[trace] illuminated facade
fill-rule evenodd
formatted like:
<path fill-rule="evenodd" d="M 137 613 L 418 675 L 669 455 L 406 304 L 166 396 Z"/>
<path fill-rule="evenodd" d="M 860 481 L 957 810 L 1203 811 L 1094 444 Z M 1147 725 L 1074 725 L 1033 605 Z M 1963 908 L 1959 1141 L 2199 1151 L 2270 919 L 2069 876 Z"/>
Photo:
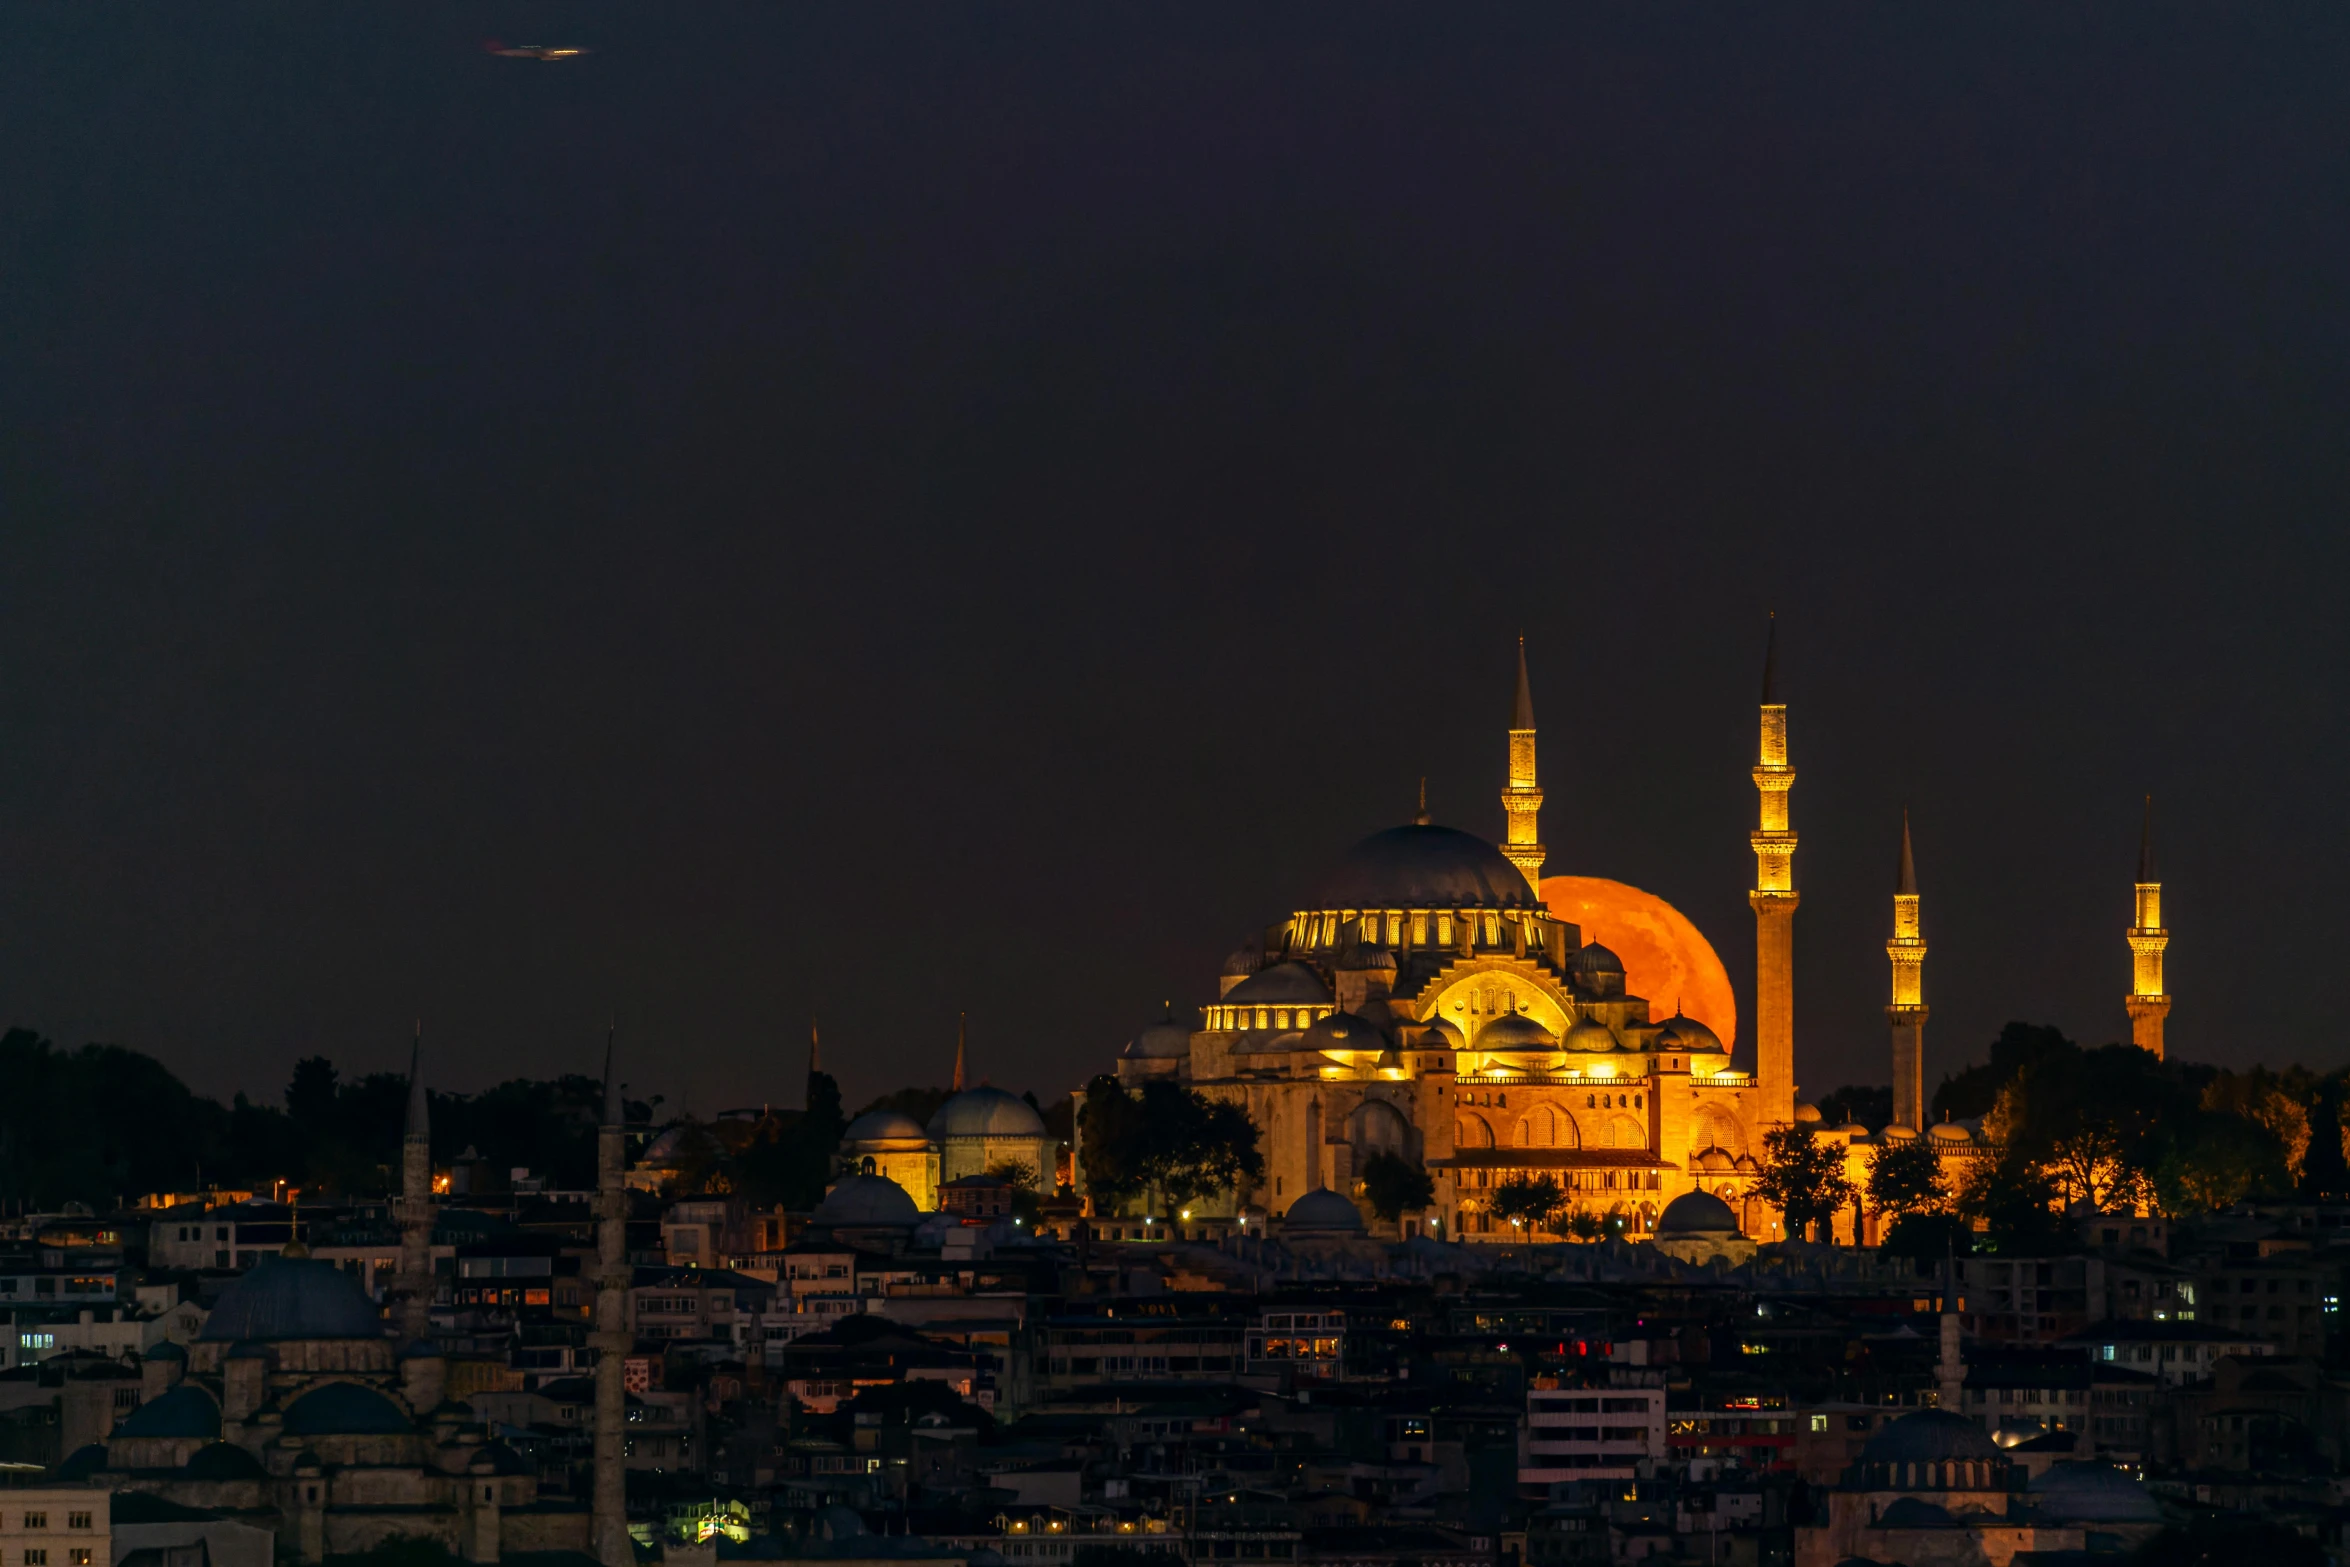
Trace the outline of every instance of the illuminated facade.
<path fill-rule="evenodd" d="M 2125 935 L 2133 958 L 2133 985 L 2125 1004 L 2131 1023 L 2132 1043 L 2160 1058 L 2165 1054 L 2164 1030 L 2172 999 L 2165 990 L 2164 956 L 2169 934 L 2162 921 L 2161 891 L 2152 844 L 2152 796 L 2147 798 L 2135 892 L 2135 921 Z"/>
<path fill-rule="evenodd" d="M 1243 1105 L 1259 1129 L 1266 1166 L 1262 1187 L 1193 1208 L 1229 1216 L 1241 1202 L 1278 1214 L 1317 1189 L 1359 1197 L 1364 1167 L 1383 1151 L 1422 1162 L 1437 1184 L 1428 1233 L 1474 1241 L 1524 1238 L 1492 1214 L 1492 1191 L 1514 1172 L 1555 1178 L 1575 1212 L 1621 1218 L 1632 1233 L 1645 1235 L 1674 1196 L 1701 1190 L 1728 1202 L 1749 1237 L 1777 1239 L 1777 1216 L 1746 1195 L 1766 1131 L 1795 1117 L 1791 1004 L 1792 832 L 1788 830 L 1786 712 L 1767 673 L 1760 723 L 1758 878 L 1752 898 L 1762 936 L 1755 1072 L 1733 1071 L 1727 1043 L 1707 1024 L 1628 992 L 1624 962 L 1542 901 L 1534 715 L 1522 646 L 1509 728 L 1502 845 L 1420 819 L 1364 839 L 1309 897 L 1231 956 L 1199 1030 L 1168 1022 L 1143 1030 L 1118 1061 L 1128 1086 L 1163 1077 Z"/>

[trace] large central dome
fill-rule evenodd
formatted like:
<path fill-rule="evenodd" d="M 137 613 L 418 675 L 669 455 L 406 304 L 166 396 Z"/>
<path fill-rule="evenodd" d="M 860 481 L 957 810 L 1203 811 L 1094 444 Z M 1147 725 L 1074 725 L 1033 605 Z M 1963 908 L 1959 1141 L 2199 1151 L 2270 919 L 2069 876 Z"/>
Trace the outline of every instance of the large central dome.
<path fill-rule="evenodd" d="M 1316 907 L 1327 909 L 1432 908 L 1537 908 L 1541 906 L 1523 874 L 1492 844 L 1469 833 L 1439 826 L 1413 824 L 1390 829 L 1360 841 L 1316 891 Z"/>

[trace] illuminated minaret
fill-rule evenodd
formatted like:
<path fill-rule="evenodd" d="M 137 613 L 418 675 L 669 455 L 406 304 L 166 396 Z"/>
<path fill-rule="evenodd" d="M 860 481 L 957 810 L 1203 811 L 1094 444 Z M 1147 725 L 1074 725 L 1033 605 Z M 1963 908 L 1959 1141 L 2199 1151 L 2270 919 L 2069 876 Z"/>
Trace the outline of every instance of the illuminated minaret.
<path fill-rule="evenodd" d="M 1886 949 L 1891 962 L 1891 1001 L 1885 1010 L 1891 1033 L 1893 1123 L 1921 1133 L 1926 1130 L 1922 1069 L 1922 1030 L 1929 1013 L 1922 996 L 1922 965 L 1928 949 L 1920 934 L 1920 900 L 1916 883 L 1908 817 L 1905 809 L 1893 907 L 1893 932 Z"/>
<path fill-rule="evenodd" d="M 2152 1053 L 2158 1060 L 2164 1056 L 2164 1028 L 2172 1000 L 2164 988 L 2164 954 L 2169 934 L 2162 924 L 2161 892 L 2152 845 L 2152 804 L 2148 795 L 2135 892 L 2135 922 L 2125 935 L 2133 956 L 2133 986 L 2125 1004 L 2131 1020 L 2133 1044 Z"/>
<path fill-rule="evenodd" d="M 412 1051 L 409 1097 L 402 1152 L 402 1182 L 397 1221 L 401 1244 L 399 1280 L 399 1330 L 404 1341 L 426 1340 L 431 1336 L 430 1309 L 436 1287 L 430 1251 L 434 1216 L 427 1092 L 420 1075 L 421 1028 L 419 1023 Z"/>
<path fill-rule="evenodd" d="M 1759 796 L 1759 825 L 1749 839 L 1757 859 L 1757 881 L 1749 897 L 1757 919 L 1756 1050 L 1758 1120 L 1765 1126 L 1792 1122 L 1794 1086 L 1792 1048 L 1792 921 L 1800 898 L 1792 883 L 1792 860 L 1798 839 L 1790 827 L 1788 795 L 1797 775 L 1788 762 L 1786 707 L 1778 698 L 1775 679 L 1775 614 L 1771 623 L 1760 708 L 1759 761 L 1752 774 Z"/>
<path fill-rule="evenodd" d="M 597 1137 L 598 1182 L 596 1202 L 597 1244 L 593 1333 L 595 1409 L 592 1442 L 592 1553 L 603 1567 L 636 1567 L 625 1512 L 625 1360 L 633 1341 L 627 1325 L 627 1293 L 632 1281 L 625 1241 L 629 1207 L 625 1179 L 625 1106 L 615 1074 L 614 1032 L 608 1033 L 602 1114 Z"/>
<path fill-rule="evenodd" d="M 1536 738 L 1523 636 L 1519 640 L 1516 686 L 1509 738 L 1508 784 L 1501 795 L 1508 823 L 1503 854 L 1521 871 L 1538 894 L 1545 851 L 1539 840 L 1538 815 L 1544 797 L 1537 783 Z"/>

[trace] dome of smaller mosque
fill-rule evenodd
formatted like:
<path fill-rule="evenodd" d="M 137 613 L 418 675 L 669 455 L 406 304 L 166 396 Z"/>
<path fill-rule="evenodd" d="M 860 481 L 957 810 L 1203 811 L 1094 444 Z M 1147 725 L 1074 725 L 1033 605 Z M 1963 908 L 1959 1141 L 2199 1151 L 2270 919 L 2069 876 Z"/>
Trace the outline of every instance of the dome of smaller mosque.
<path fill-rule="evenodd" d="M 1317 1187 L 1296 1199 L 1282 1217 L 1285 1232 L 1312 1231 L 1353 1234 L 1363 1233 L 1364 1225 L 1360 1212 L 1352 1201 L 1329 1189 Z"/>
<path fill-rule="evenodd" d="M 199 1339 L 216 1342 L 383 1338 L 385 1331 L 382 1317 L 353 1274 L 326 1260 L 269 1256 L 227 1286 L 199 1332 Z"/>
<path fill-rule="evenodd" d="M 983 1084 L 950 1098 L 933 1117 L 926 1131 L 932 1139 L 948 1137 L 1045 1137 L 1047 1133 L 1039 1113 L 1024 1101 L 1004 1090 Z"/>
<path fill-rule="evenodd" d="M 1390 1042 L 1384 1031 L 1369 1017 L 1345 1012 L 1334 1012 L 1314 1021 L 1304 1032 L 1295 1048 L 1308 1051 L 1339 1052 L 1382 1051 L 1389 1047 Z"/>
<path fill-rule="evenodd" d="M 2002 1455 L 1980 1423 L 1943 1409 L 1920 1409 L 1891 1422 L 1870 1439 L 1860 1455 L 1863 1463 L 1930 1463 L 1999 1460 Z"/>
<path fill-rule="evenodd" d="M 186 1479 L 218 1481 L 268 1478 L 268 1472 L 258 1459 L 247 1449 L 225 1441 L 214 1441 L 199 1449 L 189 1457 L 181 1472 Z"/>
<path fill-rule="evenodd" d="M 1856 1140 L 1868 1138 L 1872 1135 L 1864 1124 L 1855 1121 L 1847 1123 L 1835 1129 L 1840 1134 Z"/>
<path fill-rule="evenodd" d="M 1183 1024 L 1175 1020 L 1170 1009 L 1162 1019 L 1147 1026 L 1124 1048 L 1123 1056 L 1130 1059 L 1180 1059 L 1188 1056 L 1190 1049 L 1190 1030 Z"/>
<path fill-rule="evenodd" d="M 413 1429 L 407 1417 L 390 1399 L 370 1388 L 354 1382 L 329 1382 L 301 1396 L 286 1411 L 284 1428 L 287 1433 L 302 1436 L 402 1434 Z"/>
<path fill-rule="evenodd" d="M 1936 1142 L 1957 1144 L 1970 1142 L 1972 1137 L 1966 1128 L 1952 1123 L 1936 1123 L 1930 1130 L 1929 1136 Z"/>
<path fill-rule="evenodd" d="M 1724 1174 L 1735 1173 L 1735 1159 L 1725 1150 L 1716 1145 L 1700 1151 L 1693 1157 L 1692 1164 L 1700 1172 L 1711 1174 Z"/>
<path fill-rule="evenodd" d="M 1285 961 L 1261 970 L 1239 984 L 1223 1000 L 1228 1005 L 1287 1005 L 1299 1003 L 1329 1003 L 1332 999 L 1329 989 L 1311 968 L 1301 962 Z"/>
<path fill-rule="evenodd" d="M 1430 1021 L 1420 1041 L 1420 1048 L 1437 1049 L 1458 1049 L 1463 1047 L 1463 1037 L 1459 1027 L 1446 1019 L 1439 1017 Z"/>
<path fill-rule="evenodd" d="M 1223 977 L 1238 978 L 1256 974 L 1265 965 L 1262 944 L 1252 939 L 1234 950 L 1224 962 L 1220 972 Z"/>
<path fill-rule="evenodd" d="M 1805 1103 L 1798 1103 L 1794 1108 L 1794 1120 L 1797 1124 L 1820 1125 L 1822 1118 L 1821 1113 L 1816 1105 Z"/>
<path fill-rule="evenodd" d="M 1656 1049 L 1672 1048 L 1692 1053 L 1719 1053 L 1724 1049 L 1718 1036 L 1706 1023 L 1677 1013 L 1665 1022 L 1666 1033 L 1658 1037 Z M 1677 1042 L 1669 1045 L 1665 1042 L 1668 1036 Z"/>
<path fill-rule="evenodd" d="M 842 1146 L 895 1141 L 927 1141 L 922 1126 L 909 1115 L 899 1110 L 883 1108 L 867 1111 L 851 1122 L 842 1134 Z"/>
<path fill-rule="evenodd" d="M 1471 1048 L 1484 1051 L 1549 1051 L 1558 1048 L 1558 1040 L 1526 1013 L 1510 1012 L 1496 1018 L 1478 1031 Z"/>
<path fill-rule="evenodd" d="M 1596 1017 L 1587 1015 L 1573 1024 L 1562 1041 L 1562 1049 L 1586 1053 L 1616 1050 L 1618 1042 L 1613 1031 Z"/>
<path fill-rule="evenodd" d="M 183 1382 L 133 1410 L 114 1429 L 115 1436 L 168 1438 L 219 1437 L 221 1430 L 220 1409 L 211 1396 L 198 1386 Z"/>
<path fill-rule="evenodd" d="M 844 1176 L 812 1211 L 810 1223 L 819 1226 L 841 1228 L 914 1226 L 922 1216 L 911 1195 L 895 1182 L 881 1175 L 858 1175 Z"/>
<path fill-rule="evenodd" d="M 2093 1462 L 2058 1462 L 2030 1483 L 2028 1490 L 2036 1513 L 2045 1521 L 2061 1523 L 2153 1523 L 2162 1520 L 2158 1504 L 2143 1484 L 2108 1464 Z"/>
<path fill-rule="evenodd" d="M 1691 1191 L 1673 1199 L 1659 1215 L 1654 1233 L 1657 1239 L 1734 1237 L 1740 1233 L 1733 1211 L 1719 1198 L 1701 1191 Z"/>

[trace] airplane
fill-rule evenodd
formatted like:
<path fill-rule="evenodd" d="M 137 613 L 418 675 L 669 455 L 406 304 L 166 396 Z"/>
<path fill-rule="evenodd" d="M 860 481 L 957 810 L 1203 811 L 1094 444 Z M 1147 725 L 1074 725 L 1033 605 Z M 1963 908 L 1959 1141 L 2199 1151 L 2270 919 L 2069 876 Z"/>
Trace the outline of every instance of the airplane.
<path fill-rule="evenodd" d="M 590 52 L 585 47 L 540 45 L 536 44 L 509 45 L 495 39 L 484 41 L 484 51 L 497 56 L 552 61 L 578 57 Z"/>

